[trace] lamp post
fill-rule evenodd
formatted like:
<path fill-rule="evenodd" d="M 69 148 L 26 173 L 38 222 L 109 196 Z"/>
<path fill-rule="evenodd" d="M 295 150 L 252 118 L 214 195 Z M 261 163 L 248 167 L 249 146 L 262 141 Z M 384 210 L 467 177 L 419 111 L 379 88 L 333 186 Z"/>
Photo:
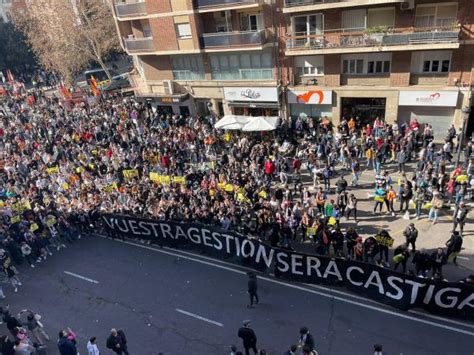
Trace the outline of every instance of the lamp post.
<path fill-rule="evenodd" d="M 463 122 L 462 129 L 460 133 L 460 137 L 459 141 L 457 154 L 455 167 L 458 167 L 460 160 L 461 152 L 463 148 L 464 141 L 464 137 L 466 132 L 467 127 L 467 123 L 471 112 L 470 107 L 464 107 L 462 110 L 462 116 Z"/>

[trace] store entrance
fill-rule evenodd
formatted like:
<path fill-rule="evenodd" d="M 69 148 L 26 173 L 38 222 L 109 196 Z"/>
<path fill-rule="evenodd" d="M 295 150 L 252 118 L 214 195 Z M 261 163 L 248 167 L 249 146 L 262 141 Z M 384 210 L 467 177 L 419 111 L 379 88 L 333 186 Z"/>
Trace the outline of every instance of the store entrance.
<path fill-rule="evenodd" d="M 385 116 L 386 104 L 386 98 L 357 98 L 343 97 L 341 100 L 341 117 L 348 119 L 352 117 L 359 117 L 361 124 L 365 125 L 371 123 L 378 117 L 384 120 Z"/>
<path fill-rule="evenodd" d="M 254 116 L 252 117 L 263 116 L 278 116 L 278 109 L 265 108 L 247 107 L 234 107 L 233 110 L 233 114 L 235 115 Z"/>

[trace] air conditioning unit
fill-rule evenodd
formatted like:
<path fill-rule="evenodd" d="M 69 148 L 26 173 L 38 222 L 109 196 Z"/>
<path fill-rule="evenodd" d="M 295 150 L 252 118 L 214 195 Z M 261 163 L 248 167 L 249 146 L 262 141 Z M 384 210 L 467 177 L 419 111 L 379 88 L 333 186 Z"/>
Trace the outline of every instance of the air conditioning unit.
<path fill-rule="evenodd" d="M 405 0 L 405 2 L 401 3 L 400 6 L 402 11 L 407 10 L 411 10 L 415 8 L 415 0 Z"/>
<path fill-rule="evenodd" d="M 174 93 L 173 85 L 173 81 L 171 80 L 163 80 L 164 90 L 165 94 L 168 95 L 173 95 Z"/>

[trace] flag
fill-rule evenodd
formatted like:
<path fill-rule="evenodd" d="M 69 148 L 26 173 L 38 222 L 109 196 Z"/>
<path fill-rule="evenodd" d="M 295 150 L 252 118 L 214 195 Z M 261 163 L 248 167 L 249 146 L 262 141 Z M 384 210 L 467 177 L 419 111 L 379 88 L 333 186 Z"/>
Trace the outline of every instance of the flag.
<path fill-rule="evenodd" d="M 100 90 L 99 90 L 97 82 L 94 76 L 92 76 L 90 80 L 91 91 L 93 92 L 94 96 L 100 96 Z"/>
<path fill-rule="evenodd" d="M 2 71 L 0 71 L 0 76 L 3 83 L 7 82 L 6 81 L 5 77 Z"/>
<path fill-rule="evenodd" d="M 63 81 L 62 81 L 59 86 L 59 89 L 61 94 L 65 100 L 69 100 L 72 99 L 72 96 L 70 92 L 66 87 Z"/>
<path fill-rule="evenodd" d="M 9 68 L 7 71 L 7 75 L 8 81 L 13 82 L 14 80 L 14 78 Z"/>

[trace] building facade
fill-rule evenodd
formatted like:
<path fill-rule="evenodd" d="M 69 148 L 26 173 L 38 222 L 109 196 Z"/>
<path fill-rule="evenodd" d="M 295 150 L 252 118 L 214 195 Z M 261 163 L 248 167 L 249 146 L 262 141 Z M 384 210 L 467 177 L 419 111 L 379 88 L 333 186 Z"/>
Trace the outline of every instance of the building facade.
<path fill-rule="evenodd" d="M 132 1 L 113 1 L 114 13 L 123 48 L 134 57 L 137 70 L 132 78 L 137 96 L 150 99 L 162 109 L 177 113 L 204 113 L 259 115 L 326 116 L 337 122 L 340 118 L 356 115 L 368 122 L 378 116 L 389 122 L 405 122 L 416 116 L 419 121 L 432 123 L 435 129 L 445 130 L 452 123 L 460 124 L 462 107 L 470 105 L 474 48 L 474 7 L 471 0 L 438 1 L 434 0 L 160 0 Z"/>
<path fill-rule="evenodd" d="M 0 20 L 5 22 L 9 22 L 10 20 L 10 15 L 12 11 L 16 11 L 20 10 L 20 11 L 25 8 L 27 4 L 27 0 L 0 0 Z"/>

